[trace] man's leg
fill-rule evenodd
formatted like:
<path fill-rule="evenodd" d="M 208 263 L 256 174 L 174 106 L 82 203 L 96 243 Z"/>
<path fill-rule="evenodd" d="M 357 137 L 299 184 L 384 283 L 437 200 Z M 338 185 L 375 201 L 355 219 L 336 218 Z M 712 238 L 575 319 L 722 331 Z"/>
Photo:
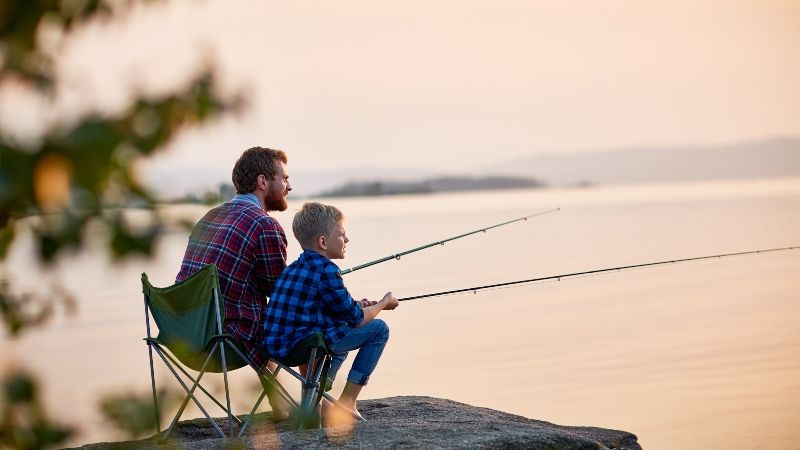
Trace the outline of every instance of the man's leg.
<path fill-rule="evenodd" d="M 277 392 L 275 388 L 268 384 L 265 388 L 272 411 L 272 417 L 275 422 L 283 421 L 289 418 L 290 412 L 290 406 L 284 398 Z M 277 368 L 277 364 L 270 360 L 267 362 L 266 367 L 270 372 L 274 372 Z"/>

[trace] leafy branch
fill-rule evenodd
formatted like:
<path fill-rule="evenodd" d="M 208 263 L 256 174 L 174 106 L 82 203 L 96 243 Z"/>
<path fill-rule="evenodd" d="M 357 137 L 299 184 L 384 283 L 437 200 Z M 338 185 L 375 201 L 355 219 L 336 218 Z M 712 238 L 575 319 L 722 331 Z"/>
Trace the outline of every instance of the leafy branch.
<path fill-rule="evenodd" d="M 209 65 L 172 92 L 155 97 L 134 92 L 134 100 L 122 111 L 113 113 L 91 112 L 80 117 L 65 118 L 49 127 L 32 142 L 21 142 L 8 130 L 0 128 L 0 321 L 11 338 L 45 323 L 60 304 L 69 312 L 77 307 L 68 292 L 54 286 L 46 296 L 38 292 L 17 292 L 9 279 L 5 262 L 15 239 L 28 230 L 35 241 L 36 259 L 51 266 L 58 256 L 80 248 L 98 229 L 106 231 L 107 245 L 116 259 L 135 254 L 150 255 L 165 224 L 154 205 L 155 201 L 136 175 L 136 162 L 165 148 L 182 132 L 205 125 L 220 116 L 241 110 L 245 106 L 240 94 L 221 95 L 213 66 Z M 73 34 L 88 23 L 123 17 L 135 5 L 157 0 L 5 0 L 0 3 L 0 88 L 0 92 L 23 91 L 53 105 L 59 82 L 57 66 L 60 51 Z M 72 433 L 72 429 L 52 423 L 47 419 L 34 378 L 23 369 L 9 372 L 3 381 L 0 405 L 0 446 L 26 449 L 43 448 L 60 444 Z M 139 419 L 147 415 L 146 405 L 132 396 L 107 399 L 101 407 L 111 419 L 133 434 L 142 434 L 151 424 Z M 127 220 L 123 209 L 139 208 L 150 217 L 145 224 L 134 224 Z"/>

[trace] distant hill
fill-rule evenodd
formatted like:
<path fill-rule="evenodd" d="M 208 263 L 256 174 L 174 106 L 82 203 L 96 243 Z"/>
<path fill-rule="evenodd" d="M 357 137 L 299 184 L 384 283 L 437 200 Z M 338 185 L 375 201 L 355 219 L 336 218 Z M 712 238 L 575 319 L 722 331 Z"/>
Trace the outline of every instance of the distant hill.
<path fill-rule="evenodd" d="M 318 196 L 325 197 L 397 195 L 442 192 L 523 188 L 542 187 L 544 184 L 534 179 L 519 177 L 497 176 L 483 177 L 479 178 L 450 176 L 427 179 L 413 182 L 391 181 L 351 181 L 329 190 L 324 191 Z"/>
<path fill-rule="evenodd" d="M 425 168 L 406 167 L 398 166 L 387 168 L 360 166 L 353 166 L 348 168 L 321 172 L 304 172 L 300 167 L 290 167 L 291 179 L 293 190 L 292 194 L 299 196 L 316 196 L 322 192 L 330 191 L 337 187 L 341 187 L 351 182 L 357 182 L 366 183 L 378 180 L 385 182 L 397 182 L 406 183 L 412 180 L 419 180 L 433 177 L 440 174 Z"/>
<path fill-rule="evenodd" d="M 626 183 L 682 181 L 734 178 L 751 178 L 793 176 L 800 176 L 800 139 L 787 138 L 758 141 L 731 145 L 679 147 L 647 147 L 552 154 L 541 153 L 488 166 L 488 173 L 500 173 L 535 177 L 549 184 L 562 185 L 581 183 L 615 184 Z"/>
<path fill-rule="evenodd" d="M 480 173 L 490 177 L 534 179 L 538 186 L 542 184 L 559 186 L 568 185 L 641 183 L 720 179 L 800 176 L 800 138 L 777 138 L 729 145 L 670 147 L 641 147 L 560 153 L 532 152 L 529 156 L 482 165 L 467 173 Z M 460 190 L 439 185 L 421 186 L 417 180 L 442 180 L 463 178 L 440 167 L 373 167 L 355 166 L 345 169 L 321 172 L 304 172 L 303 168 L 290 165 L 293 196 L 300 197 L 326 193 L 346 187 L 349 182 L 355 183 L 347 189 L 376 190 L 380 189 L 429 191 Z M 221 183 L 230 183 L 230 168 L 175 170 L 161 170 L 153 168 L 143 174 L 158 196 L 168 199 L 190 195 L 203 197 L 210 191 L 216 192 Z M 380 188 L 373 183 L 381 179 Z M 475 189 L 493 189 L 489 186 Z M 470 185 L 476 186 L 474 178 Z"/>

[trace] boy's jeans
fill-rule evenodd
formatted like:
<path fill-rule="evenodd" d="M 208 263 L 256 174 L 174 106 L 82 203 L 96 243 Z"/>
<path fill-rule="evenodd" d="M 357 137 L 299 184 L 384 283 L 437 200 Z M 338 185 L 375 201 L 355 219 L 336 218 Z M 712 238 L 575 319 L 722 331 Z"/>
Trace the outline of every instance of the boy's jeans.
<path fill-rule="evenodd" d="M 361 385 L 366 385 L 371 374 L 375 368 L 389 337 L 389 329 L 385 322 L 379 319 L 374 319 L 361 327 L 353 328 L 343 337 L 334 343 L 329 343 L 333 356 L 328 376 L 330 380 L 334 379 L 338 370 L 345 359 L 349 351 L 359 349 L 347 378 L 350 382 Z"/>

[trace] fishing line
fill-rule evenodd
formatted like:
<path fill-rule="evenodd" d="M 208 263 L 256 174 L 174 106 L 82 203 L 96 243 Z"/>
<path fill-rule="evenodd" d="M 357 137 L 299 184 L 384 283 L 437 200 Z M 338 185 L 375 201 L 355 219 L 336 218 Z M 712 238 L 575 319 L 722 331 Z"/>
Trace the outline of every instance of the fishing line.
<path fill-rule="evenodd" d="M 435 246 L 439 245 L 443 245 L 448 242 L 478 233 L 485 232 L 489 230 L 520 221 L 526 221 L 530 218 L 558 211 L 562 208 L 555 208 L 549 210 L 543 211 L 497 224 L 475 230 L 459 235 L 437 241 L 415 248 L 397 253 L 362 264 L 351 268 L 345 269 L 340 272 L 343 275 L 384 262 L 392 260 L 398 260 L 403 256 Z"/>
<path fill-rule="evenodd" d="M 615 271 L 620 271 L 664 265 L 718 258 L 775 252 L 800 249 L 800 245 L 799 246 L 786 247 L 738 252 L 705 256 L 678 259 L 647 263 L 630 265 L 599 269 L 556 275 L 493 284 L 452 290 L 401 298 L 397 301 L 405 301 L 425 298 L 445 296 L 453 295 L 470 292 L 477 294 L 478 291 L 490 290 L 494 290 L 521 285 L 545 282 L 553 282 L 568 279 L 589 276 Z"/>

